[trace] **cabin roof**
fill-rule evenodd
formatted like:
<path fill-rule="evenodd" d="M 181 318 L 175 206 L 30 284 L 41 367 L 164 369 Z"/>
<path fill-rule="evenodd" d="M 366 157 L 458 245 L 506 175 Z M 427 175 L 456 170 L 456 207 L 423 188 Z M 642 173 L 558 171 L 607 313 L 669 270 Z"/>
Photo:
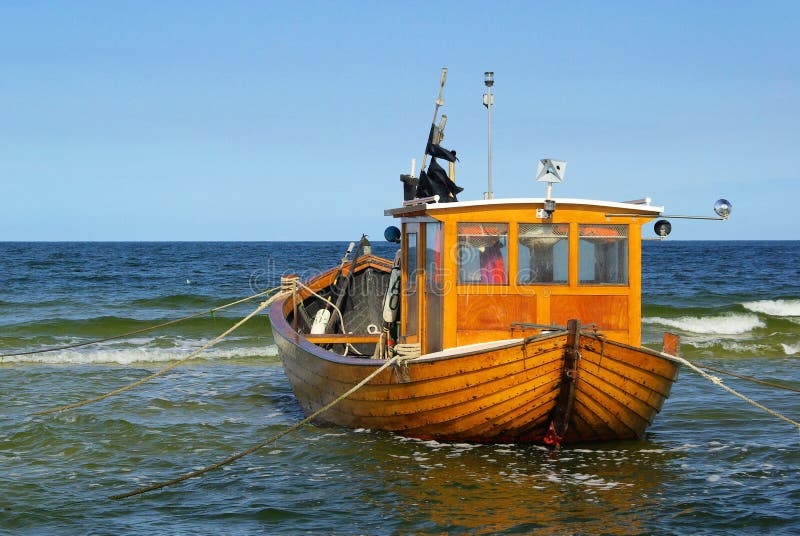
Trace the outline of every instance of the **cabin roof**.
<path fill-rule="evenodd" d="M 401 216 L 406 214 L 424 212 L 429 213 L 466 207 L 485 207 L 490 210 L 502 205 L 542 205 L 546 198 L 506 198 L 500 199 L 461 201 L 445 203 L 433 203 L 412 205 L 384 210 L 384 216 Z M 649 199 L 644 200 L 647 204 L 639 202 L 620 202 L 567 198 L 553 198 L 557 205 L 567 205 L 593 207 L 602 207 L 610 209 L 622 210 L 651 215 L 659 215 L 664 211 L 664 206 L 654 206 L 649 204 Z"/>

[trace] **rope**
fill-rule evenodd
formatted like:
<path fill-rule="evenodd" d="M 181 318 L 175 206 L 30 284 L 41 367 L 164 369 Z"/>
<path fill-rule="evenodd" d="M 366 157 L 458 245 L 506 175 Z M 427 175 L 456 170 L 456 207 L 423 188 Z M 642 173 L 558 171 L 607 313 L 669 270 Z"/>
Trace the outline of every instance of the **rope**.
<path fill-rule="evenodd" d="M 394 347 L 394 352 L 398 355 L 408 359 L 412 359 L 420 356 L 421 352 L 421 347 L 420 343 L 410 343 L 408 344 L 396 344 Z"/>
<path fill-rule="evenodd" d="M 347 333 L 345 328 L 344 319 L 340 309 L 332 302 L 319 294 L 309 287 L 298 280 L 293 283 L 298 287 L 304 288 L 310 293 L 327 304 L 330 304 L 339 316 L 341 328 L 343 333 Z M 349 343 L 345 343 L 345 351 L 343 355 L 347 356 L 347 352 L 351 350 L 358 355 L 359 351 Z"/>
<path fill-rule="evenodd" d="M 280 292 L 262 303 L 252 312 L 233 326 L 197 350 L 150 375 L 120 388 L 96 397 L 70 404 L 57 407 L 42 411 L 32 413 L 32 415 L 44 415 L 68 410 L 83 406 L 121 393 L 162 375 L 194 357 L 206 349 L 214 345 L 238 328 L 275 301 L 286 296 L 285 292 Z"/>
<path fill-rule="evenodd" d="M 771 415 L 777 418 L 787 422 L 800 429 L 800 423 L 775 411 L 770 409 L 725 385 L 721 379 L 707 373 L 686 359 L 661 352 L 656 352 L 662 357 L 669 360 L 686 366 L 714 384 L 737 397 Z"/>
<path fill-rule="evenodd" d="M 343 316 L 340 310 L 336 305 L 331 302 L 329 298 L 325 298 L 306 285 L 299 281 L 295 282 L 299 288 L 300 287 L 310 292 L 310 293 L 324 302 L 331 305 L 338 315 L 339 315 L 340 323 L 342 327 L 342 332 L 346 333 Z"/>
<path fill-rule="evenodd" d="M 767 381 L 744 375 L 741 375 L 731 372 L 704 365 L 699 367 L 701 368 L 745 380 L 764 385 L 793 392 L 800 392 L 800 389 L 785 385 Z"/>
<path fill-rule="evenodd" d="M 169 326 L 207 314 L 212 314 L 217 311 L 243 303 L 278 290 L 281 287 L 276 287 L 253 295 L 206 311 L 202 311 L 177 319 L 125 333 L 104 338 L 67 345 L 36 350 L 4 354 L 0 354 L 0 363 L 2 363 L 2 359 L 6 357 L 21 356 L 37 354 L 80 347 L 91 345 L 113 340 L 119 339 Z"/>
<path fill-rule="evenodd" d="M 334 400 L 294 425 L 243 451 L 211 465 L 182 475 L 173 479 L 144 487 L 128 492 L 110 496 L 111 500 L 118 500 L 160 489 L 201 475 L 221 467 L 259 450 L 303 426 L 311 421 L 360 389 L 384 370 L 399 360 L 400 355 L 388 360 L 382 365 L 356 385 Z"/>

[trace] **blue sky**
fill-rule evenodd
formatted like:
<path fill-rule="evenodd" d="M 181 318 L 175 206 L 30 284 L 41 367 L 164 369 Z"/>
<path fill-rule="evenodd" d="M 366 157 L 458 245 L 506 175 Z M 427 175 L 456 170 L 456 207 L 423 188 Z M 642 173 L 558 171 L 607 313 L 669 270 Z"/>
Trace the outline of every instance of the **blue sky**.
<path fill-rule="evenodd" d="M 378 239 L 390 221 L 381 214 L 402 200 L 399 174 L 408 170 L 412 156 L 421 159 L 442 66 L 450 68 L 443 111 L 449 116 L 444 146 L 459 151 L 458 183 L 466 188 L 460 199 L 479 199 L 486 186 L 486 113 L 481 103 L 484 70 L 495 71 L 493 180 L 496 197 L 542 196 L 543 185 L 533 181 L 539 157 L 563 158 L 569 162 L 566 183 L 556 186 L 555 196 L 623 200 L 649 196 L 671 213 L 710 215 L 714 199 L 726 196 L 735 208 L 728 223 L 673 221 L 673 239 L 800 239 L 795 221 L 800 193 L 800 31 L 800 2 L 195 2 L 4 2 L 0 11 L 0 240 L 354 240 L 363 231 Z"/>

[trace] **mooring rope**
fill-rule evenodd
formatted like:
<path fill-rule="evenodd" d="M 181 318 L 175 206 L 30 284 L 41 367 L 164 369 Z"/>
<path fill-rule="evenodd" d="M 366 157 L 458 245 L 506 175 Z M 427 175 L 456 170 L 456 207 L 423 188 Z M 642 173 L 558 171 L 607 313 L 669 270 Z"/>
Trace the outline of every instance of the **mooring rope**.
<path fill-rule="evenodd" d="M 189 360 L 220 341 L 260 312 L 277 300 L 286 296 L 285 291 L 274 295 L 267 300 L 263 302 L 253 311 L 233 326 L 197 350 L 150 375 L 120 388 L 96 397 L 91 398 L 78 402 L 53 408 L 46 410 L 32 413 L 32 415 L 42 415 L 65 411 L 79 407 L 114 396 L 162 375 Z"/>
<path fill-rule="evenodd" d="M 785 385 L 767 381 L 749 376 L 743 375 L 720 369 L 705 365 L 698 365 L 700 368 L 727 375 L 767 386 L 794 392 L 800 392 L 800 389 Z"/>
<path fill-rule="evenodd" d="M 201 311 L 184 317 L 128 332 L 104 338 L 72 344 L 29 351 L 4 354 L 0 354 L 0 363 L 4 362 L 2 358 L 9 357 L 31 355 L 75 348 L 96 344 L 128 337 L 162 328 L 205 315 L 237 305 L 271 293 L 282 287 L 276 287 L 258 293 L 242 299 L 207 310 Z"/>
<path fill-rule="evenodd" d="M 703 371 L 700 367 L 681 357 L 675 356 L 661 352 L 656 352 L 662 357 L 669 360 L 686 366 L 714 384 L 718 386 L 748 403 L 777 418 L 785 421 L 800 429 L 800 423 L 773 410 L 749 398 L 724 384 L 722 380 Z"/>
<path fill-rule="evenodd" d="M 401 360 L 399 355 L 388 360 L 378 368 L 353 387 L 337 398 L 297 423 L 265 440 L 239 453 L 233 455 L 221 461 L 200 469 L 182 475 L 173 479 L 147 486 L 128 492 L 110 496 L 111 500 L 118 500 L 160 489 L 199 476 L 228 464 L 252 453 L 272 443 L 305 425 L 357 391 L 388 367 Z"/>
<path fill-rule="evenodd" d="M 411 343 L 403 344 L 399 343 L 394 345 L 394 352 L 403 357 L 412 358 L 419 357 L 421 354 L 421 347 L 420 343 Z"/>

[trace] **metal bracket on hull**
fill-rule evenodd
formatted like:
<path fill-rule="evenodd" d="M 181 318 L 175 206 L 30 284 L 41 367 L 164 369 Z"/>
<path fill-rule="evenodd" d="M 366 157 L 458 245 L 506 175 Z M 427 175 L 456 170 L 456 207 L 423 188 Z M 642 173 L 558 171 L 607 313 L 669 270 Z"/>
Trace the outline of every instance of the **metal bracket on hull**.
<path fill-rule="evenodd" d="M 580 321 L 576 319 L 570 319 L 567 323 L 567 345 L 565 349 L 560 389 L 556 399 L 556 404 L 551 414 L 550 425 L 546 434 L 543 439 L 545 444 L 553 448 L 559 447 L 566 432 L 573 408 L 575 395 L 575 385 L 578 373 L 578 363 L 580 359 L 579 345 L 580 341 Z"/>

